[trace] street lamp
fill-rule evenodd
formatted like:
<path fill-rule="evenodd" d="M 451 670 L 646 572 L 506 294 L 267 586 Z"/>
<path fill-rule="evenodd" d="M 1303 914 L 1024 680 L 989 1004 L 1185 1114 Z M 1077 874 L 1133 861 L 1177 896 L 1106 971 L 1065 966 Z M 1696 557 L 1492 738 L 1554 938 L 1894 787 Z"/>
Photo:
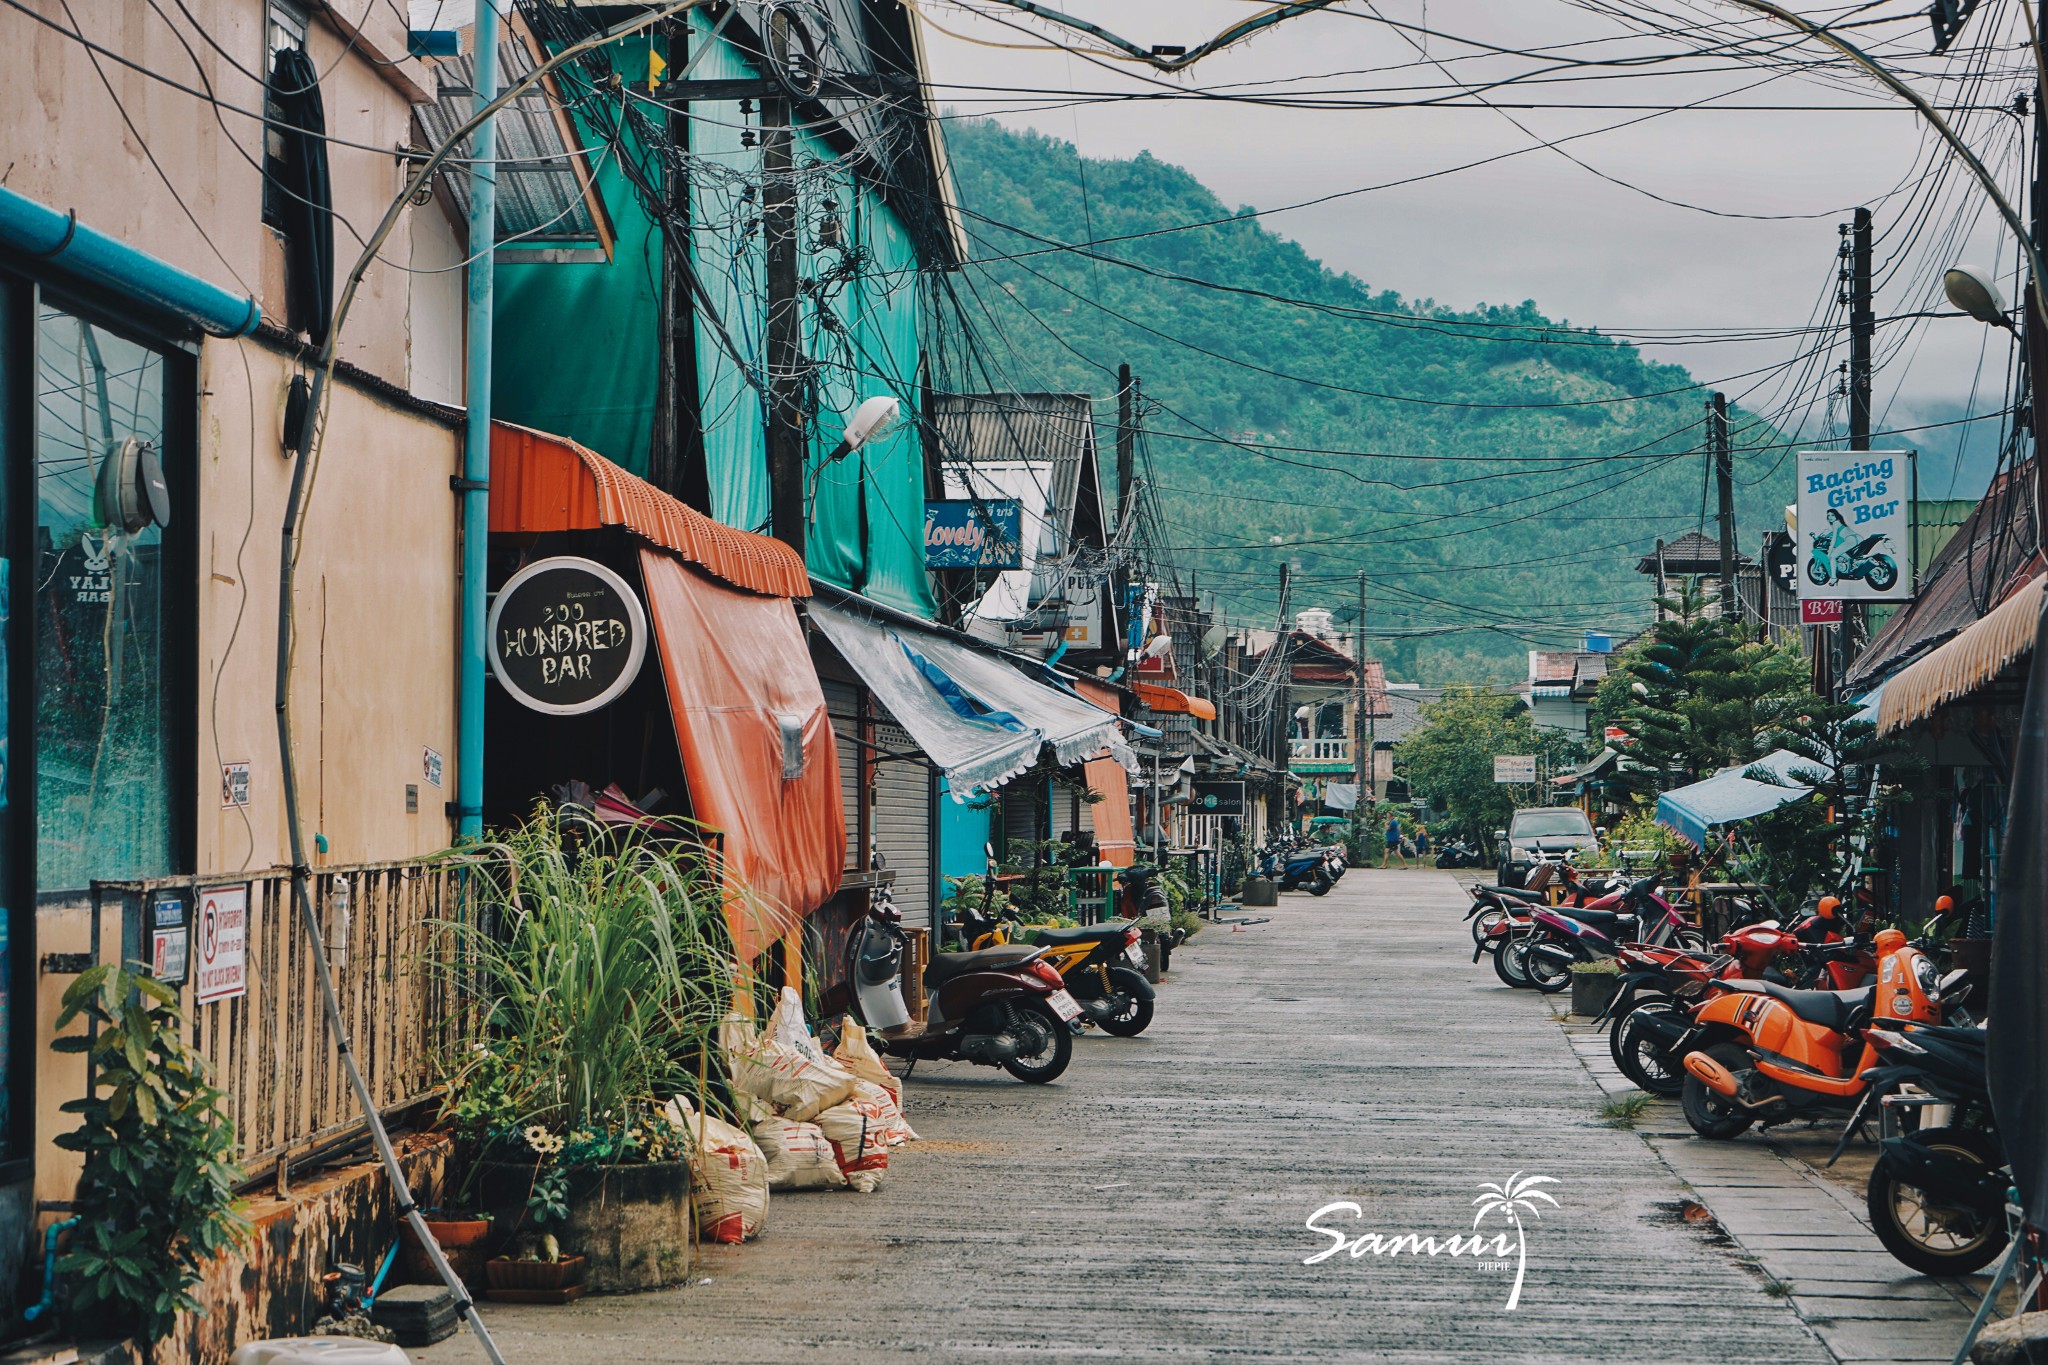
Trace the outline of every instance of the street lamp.
<path fill-rule="evenodd" d="M 1958 309 L 1981 322 L 2011 330 L 2017 330 L 2008 312 L 2008 305 L 1991 272 L 1969 264 L 1959 264 L 1944 272 L 1943 287 L 1948 300 Z"/>
<path fill-rule="evenodd" d="M 815 520 L 817 485 L 825 470 L 870 442 L 893 432 L 902 421 L 902 404 L 898 398 L 887 394 L 864 399 L 847 420 L 840 440 L 833 449 L 811 472 L 805 501 L 810 519 Z"/>

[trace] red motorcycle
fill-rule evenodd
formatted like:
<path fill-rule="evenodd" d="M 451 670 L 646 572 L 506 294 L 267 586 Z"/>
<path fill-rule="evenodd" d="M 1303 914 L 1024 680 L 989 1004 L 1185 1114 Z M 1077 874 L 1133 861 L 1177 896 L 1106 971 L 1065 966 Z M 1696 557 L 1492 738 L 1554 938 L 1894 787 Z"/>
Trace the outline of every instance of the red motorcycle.
<path fill-rule="evenodd" d="M 843 961 L 844 979 L 859 1019 L 873 1030 L 884 1053 L 909 1059 L 906 1080 L 919 1060 L 961 1060 L 1001 1068 L 1023 1082 L 1043 1085 L 1062 1074 L 1071 1061 L 1074 1031 L 1082 1010 L 1040 948 L 1013 945 L 959 953 L 934 952 L 923 977 L 928 996 L 927 1019 L 921 1025 L 911 1020 L 901 992 L 902 964 L 908 943 L 900 927 L 901 917 L 885 887 L 879 888 L 849 934 Z"/>

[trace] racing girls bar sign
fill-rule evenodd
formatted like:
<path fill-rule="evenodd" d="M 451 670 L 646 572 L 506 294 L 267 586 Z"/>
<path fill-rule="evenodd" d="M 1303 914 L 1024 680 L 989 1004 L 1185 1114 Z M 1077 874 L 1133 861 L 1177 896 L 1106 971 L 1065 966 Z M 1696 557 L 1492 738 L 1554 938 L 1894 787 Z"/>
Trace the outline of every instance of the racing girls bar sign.
<path fill-rule="evenodd" d="M 1839 609 L 1822 608 L 1822 602 L 1910 600 L 1914 582 L 1911 524 L 1914 493 L 1914 454 L 1909 451 L 1804 451 L 1799 454 L 1796 515 L 1799 550 L 1798 584 L 1804 622 L 1823 625 L 1840 619 Z"/>

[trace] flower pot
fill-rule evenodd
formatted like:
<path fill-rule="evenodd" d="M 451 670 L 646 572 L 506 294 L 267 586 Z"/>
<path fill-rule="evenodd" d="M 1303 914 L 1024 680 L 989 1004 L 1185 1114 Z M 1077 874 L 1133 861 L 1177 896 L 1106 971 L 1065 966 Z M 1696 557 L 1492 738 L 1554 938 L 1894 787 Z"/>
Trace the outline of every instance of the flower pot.
<path fill-rule="evenodd" d="M 629 1292 L 677 1285 L 688 1277 L 692 1261 L 692 1221 L 689 1172 L 684 1162 L 665 1162 L 570 1168 L 568 1220 L 554 1231 L 562 1243 L 580 1248 L 587 1267 L 586 1284 L 593 1294 Z M 478 1181 L 478 1202 L 498 1216 L 499 1229 L 507 1239 L 519 1233 L 537 1170 L 532 1164 L 485 1162 Z"/>
<path fill-rule="evenodd" d="M 1572 1014 L 1588 1018 L 1598 1016 L 1613 999 L 1619 988 L 1619 974 L 1608 972 L 1572 972 Z"/>
<path fill-rule="evenodd" d="M 423 1211 L 423 1221 L 460 1279 L 473 1289 L 484 1283 L 485 1244 L 493 1226 L 491 1216 L 468 1213 L 447 1213 L 437 1210 L 431 1212 Z M 409 1220 L 400 1222 L 400 1265 L 412 1283 L 439 1284 L 440 1278 L 425 1248 L 419 1241 Z"/>
<path fill-rule="evenodd" d="M 485 1267 L 488 1285 L 494 1297 L 501 1291 L 515 1291 L 523 1294 L 538 1291 L 557 1291 L 582 1283 L 587 1271 L 587 1257 L 575 1254 L 553 1262 L 499 1257 L 488 1260 Z"/>

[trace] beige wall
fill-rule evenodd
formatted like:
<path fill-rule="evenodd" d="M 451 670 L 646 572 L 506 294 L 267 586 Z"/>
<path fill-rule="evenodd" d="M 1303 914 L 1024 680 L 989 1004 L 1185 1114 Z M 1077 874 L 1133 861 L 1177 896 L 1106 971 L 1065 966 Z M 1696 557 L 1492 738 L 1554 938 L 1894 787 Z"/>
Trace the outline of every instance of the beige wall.
<path fill-rule="evenodd" d="M 162 6 L 180 28 L 139 0 L 70 6 L 86 38 L 179 84 L 212 91 L 224 109 L 117 63 L 13 9 L 0 7 L 0 49 L 9 53 L 9 80 L 0 81 L 0 127 L 8 130 L 0 163 L 7 187 L 59 210 L 75 210 L 82 221 L 222 287 L 259 296 L 267 319 L 283 324 L 284 307 L 275 241 L 261 221 L 261 130 L 262 90 L 254 75 L 267 64 L 263 0 L 184 0 L 210 37 L 234 57 L 233 65 L 196 33 L 175 6 Z M 352 46 L 339 28 L 354 16 L 332 17 L 317 3 L 308 52 L 321 72 L 336 219 L 337 290 L 405 178 L 394 150 L 415 142 L 410 105 L 431 95 L 433 77 L 420 62 L 406 58 L 402 5 L 346 6 L 367 16 Z M 460 334 L 461 290 L 447 288 L 448 275 L 412 276 L 416 232 L 429 237 L 425 252 L 447 264 L 444 198 L 408 209 L 365 280 L 339 349 L 341 357 L 403 387 L 412 384 L 415 330 L 436 338 Z M 72 25 L 60 0 L 25 0 L 29 7 L 63 28 Z M 439 350 L 423 363 L 431 375 L 446 369 Z M 415 327 L 413 310 L 434 314 L 431 325 Z"/>

